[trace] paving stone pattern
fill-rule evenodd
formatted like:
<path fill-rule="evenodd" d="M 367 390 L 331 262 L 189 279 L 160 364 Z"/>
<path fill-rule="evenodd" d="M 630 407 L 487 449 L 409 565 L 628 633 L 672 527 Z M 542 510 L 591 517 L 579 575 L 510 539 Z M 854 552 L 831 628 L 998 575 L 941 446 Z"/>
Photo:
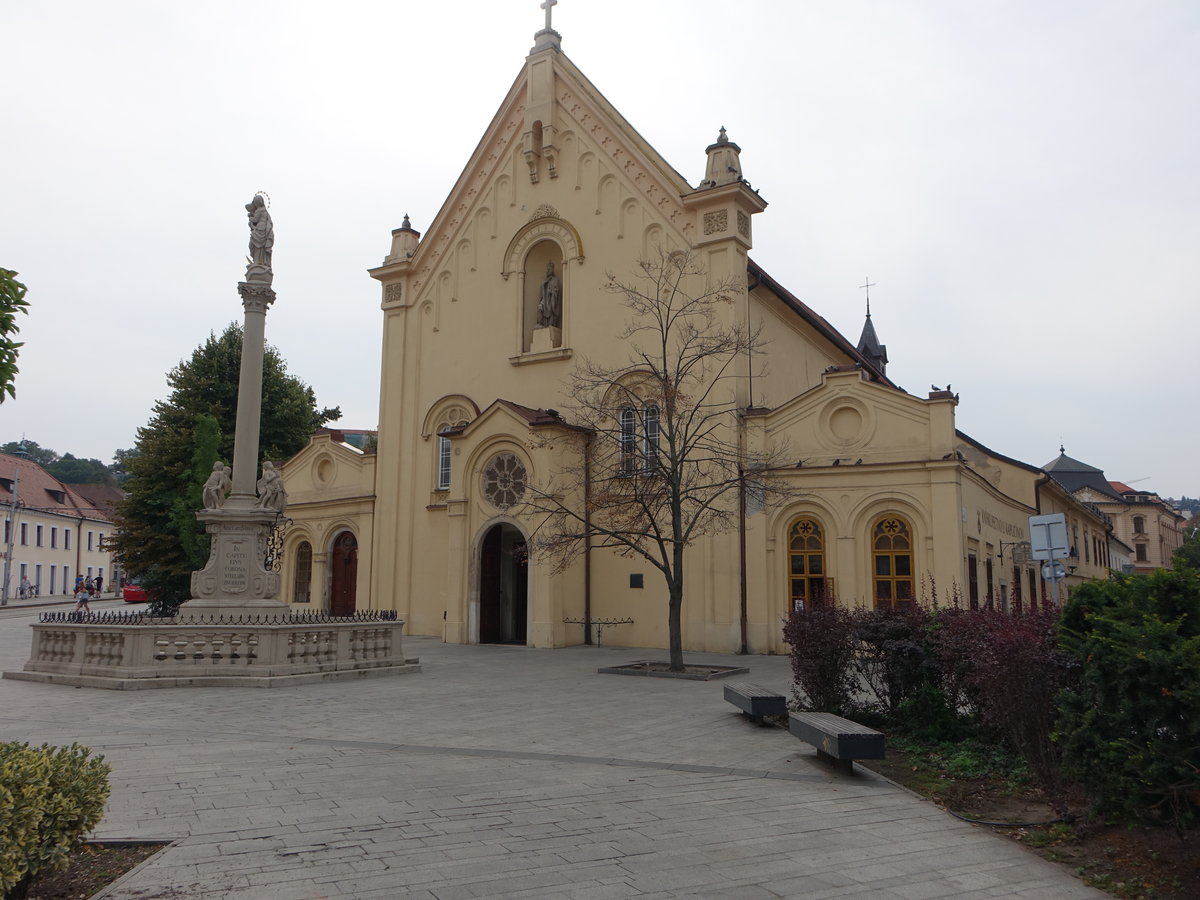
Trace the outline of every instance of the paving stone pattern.
<path fill-rule="evenodd" d="M 983 829 L 959 821 L 864 770 L 845 777 L 817 762 L 814 751 L 782 729 L 755 727 L 722 699 L 722 683 L 597 675 L 597 667 L 663 655 L 643 650 L 585 647 L 556 650 L 445 645 L 433 639 L 405 638 L 406 655 L 421 657 L 422 674 L 278 689 L 210 688 L 113 692 L 2 680 L 0 739 L 89 744 L 114 766 L 112 798 L 97 837 L 180 839 L 105 895 L 108 900 L 191 898 L 210 900 L 316 900 L 320 898 L 425 898 L 429 900 L 486 897 L 778 898 L 1103 897 L 1060 868 Z M 31 610 L 0 611 L 0 665 L 18 669 L 29 653 Z M 788 694 L 790 672 L 785 658 L 691 654 L 697 662 L 748 663 L 754 682 Z"/>

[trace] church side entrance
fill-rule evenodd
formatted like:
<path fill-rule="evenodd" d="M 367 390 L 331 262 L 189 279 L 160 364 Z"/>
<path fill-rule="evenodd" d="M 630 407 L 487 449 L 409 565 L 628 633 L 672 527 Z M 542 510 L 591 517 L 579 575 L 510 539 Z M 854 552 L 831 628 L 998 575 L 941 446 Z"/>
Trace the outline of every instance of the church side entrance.
<path fill-rule="evenodd" d="M 518 529 L 502 522 L 487 530 L 482 543 L 479 570 L 479 643 L 495 643 L 525 644 L 527 640 L 527 555 L 524 537 Z"/>
<path fill-rule="evenodd" d="M 353 534 L 347 531 L 340 534 L 335 541 L 331 555 L 331 577 L 330 614 L 334 616 L 349 616 L 354 614 L 356 607 L 356 590 L 358 549 L 357 542 Z"/>

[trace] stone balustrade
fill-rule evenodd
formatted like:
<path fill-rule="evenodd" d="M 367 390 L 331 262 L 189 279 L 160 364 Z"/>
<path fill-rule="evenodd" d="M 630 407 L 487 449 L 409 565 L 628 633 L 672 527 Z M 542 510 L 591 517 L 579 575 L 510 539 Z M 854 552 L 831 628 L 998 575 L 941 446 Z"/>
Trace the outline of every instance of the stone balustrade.
<path fill-rule="evenodd" d="M 404 620 L 373 614 L 342 618 L 304 616 L 254 617 L 253 624 L 231 617 L 229 621 L 192 621 L 136 616 L 75 616 L 52 613 L 33 626 L 33 651 L 22 672 L 4 672 L 7 678 L 118 689 L 218 685 L 264 686 L 340 678 L 398 674 L 419 671 L 419 662 L 404 658 L 401 639 Z"/>

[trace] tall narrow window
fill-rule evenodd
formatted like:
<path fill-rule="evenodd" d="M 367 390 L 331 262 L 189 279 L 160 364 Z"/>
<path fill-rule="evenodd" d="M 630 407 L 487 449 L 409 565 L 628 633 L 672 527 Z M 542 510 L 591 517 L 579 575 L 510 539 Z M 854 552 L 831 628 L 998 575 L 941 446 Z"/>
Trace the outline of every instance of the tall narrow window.
<path fill-rule="evenodd" d="M 620 451 L 619 470 L 621 475 L 632 475 L 636 470 L 637 416 L 633 407 L 622 407 L 619 413 L 619 447 Z"/>
<path fill-rule="evenodd" d="M 979 609 L 979 604 L 978 565 L 977 556 L 973 551 L 968 554 L 968 591 L 969 607 L 972 609 Z"/>
<path fill-rule="evenodd" d="M 436 486 L 438 490 L 448 490 L 451 483 L 451 471 L 452 451 L 450 439 L 446 436 L 439 434 L 437 439 L 438 443 L 438 465 Z"/>
<path fill-rule="evenodd" d="M 898 516 L 886 516 L 878 521 L 873 530 L 872 538 L 874 570 L 873 575 L 875 603 L 877 607 L 898 606 L 910 606 L 915 603 L 911 530 L 907 522 Z"/>
<path fill-rule="evenodd" d="M 1021 575 L 1021 568 L 1015 565 L 1012 570 L 1012 596 L 1014 612 L 1019 615 L 1023 612 L 1023 605 Z"/>
<path fill-rule="evenodd" d="M 39 524 L 36 527 L 36 547 L 43 547 L 43 542 L 44 526 Z"/>
<path fill-rule="evenodd" d="M 993 562 L 989 551 L 985 561 L 986 585 L 987 590 L 986 599 L 986 605 L 988 609 L 992 609 L 995 602 L 995 590 L 993 572 Z"/>
<path fill-rule="evenodd" d="M 64 528 L 64 550 L 71 550 L 71 536 L 72 532 L 68 529 Z"/>
<path fill-rule="evenodd" d="M 1140 516 L 1133 516 L 1133 530 L 1135 534 L 1140 534 L 1145 533 L 1144 517 Z"/>
<path fill-rule="evenodd" d="M 58 526 L 51 526 L 50 537 L 50 547 L 53 549 L 57 548 L 58 540 Z"/>
<path fill-rule="evenodd" d="M 643 458 L 643 468 L 646 473 L 657 472 L 659 465 L 660 417 L 659 407 L 655 405 L 648 405 L 644 411 Z"/>
<path fill-rule="evenodd" d="M 434 467 L 434 489 L 440 491 L 449 490 L 452 484 L 453 454 L 453 447 L 450 434 L 467 425 L 469 420 L 467 410 L 459 406 L 452 406 L 442 411 L 439 422 L 434 431 L 436 437 Z"/>
<path fill-rule="evenodd" d="M 799 609 L 822 605 L 827 601 L 827 586 L 823 529 L 815 519 L 805 517 L 793 523 L 789 532 L 789 571 L 790 598 L 792 609 Z"/>
<path fill-rule="evenodd" d="M 1035 611 L 1038 607 L 1038 577 L 1036 569 L 1030 568 L 1028 571 L 1029 593 L 1029 607 L 1031 611 Z"/>
<path fill-rule="evenodd" d="M 312 549 L 310 544 L 306 541 L 300 543 L 297 548 L 295 554 L 294 587 L 293 595 L 295 603 L 311 603 L 312 555 Z"/>
<path fill-rule="evenodd" d="M 28 527 L 27 523 L 21 523 L 20 528 L 20 542 L 22 546 L 28 546 Z"/>

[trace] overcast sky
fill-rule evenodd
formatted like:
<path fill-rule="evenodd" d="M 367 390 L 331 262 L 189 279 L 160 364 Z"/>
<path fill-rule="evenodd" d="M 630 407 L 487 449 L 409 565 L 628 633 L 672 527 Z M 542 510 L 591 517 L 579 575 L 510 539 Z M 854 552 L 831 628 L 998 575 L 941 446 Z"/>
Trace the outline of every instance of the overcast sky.
<path fill-rule="evenodd" d="M 863 278 L 870 277 L 873 320 L 890 356 L 889 376 L 917 396 L 950 382 L 959 394 L 958 427 L 994 450 L 1039 466 L 1065 451 L 1119 479 L 1171 496 L 1200 494 L 1196 389 L 1200 230 L 1200 4 L 1192 0 L 943 0 L 778 0 L 562 0 L 553 11 L 565 52 L 658 151 L 694 185 L 704 176 L 704 150 L 723 124 L 742 149 L 744 175 L 771 205 L 756 221 L 754 259 L 854 341 L 863 326 Z M 243 315 L 235 284 L 244 276 L 247 234 L 244 205 L 258 189 L 271 195 L 277 300 L 267 319 L 267 336 L 323 405 L 341 405 L 344 428 L 377 426 L 381 321 L 378 286 L 364 271 L 380 263 L 405 212 L 425 231 L 520 69 L 544 16 L 537 0 L 206 2 L 64 0 L 0 5 L 5 50 L 0 85 L 4 137 L 0 144 L 0 266 L 17 270 L 29 290 L 16 399 L 0 405 L 0 442 L 25 437 L 58 451 L 110 461 L 167 393 L 165 375 L 207 337 Z"/>

